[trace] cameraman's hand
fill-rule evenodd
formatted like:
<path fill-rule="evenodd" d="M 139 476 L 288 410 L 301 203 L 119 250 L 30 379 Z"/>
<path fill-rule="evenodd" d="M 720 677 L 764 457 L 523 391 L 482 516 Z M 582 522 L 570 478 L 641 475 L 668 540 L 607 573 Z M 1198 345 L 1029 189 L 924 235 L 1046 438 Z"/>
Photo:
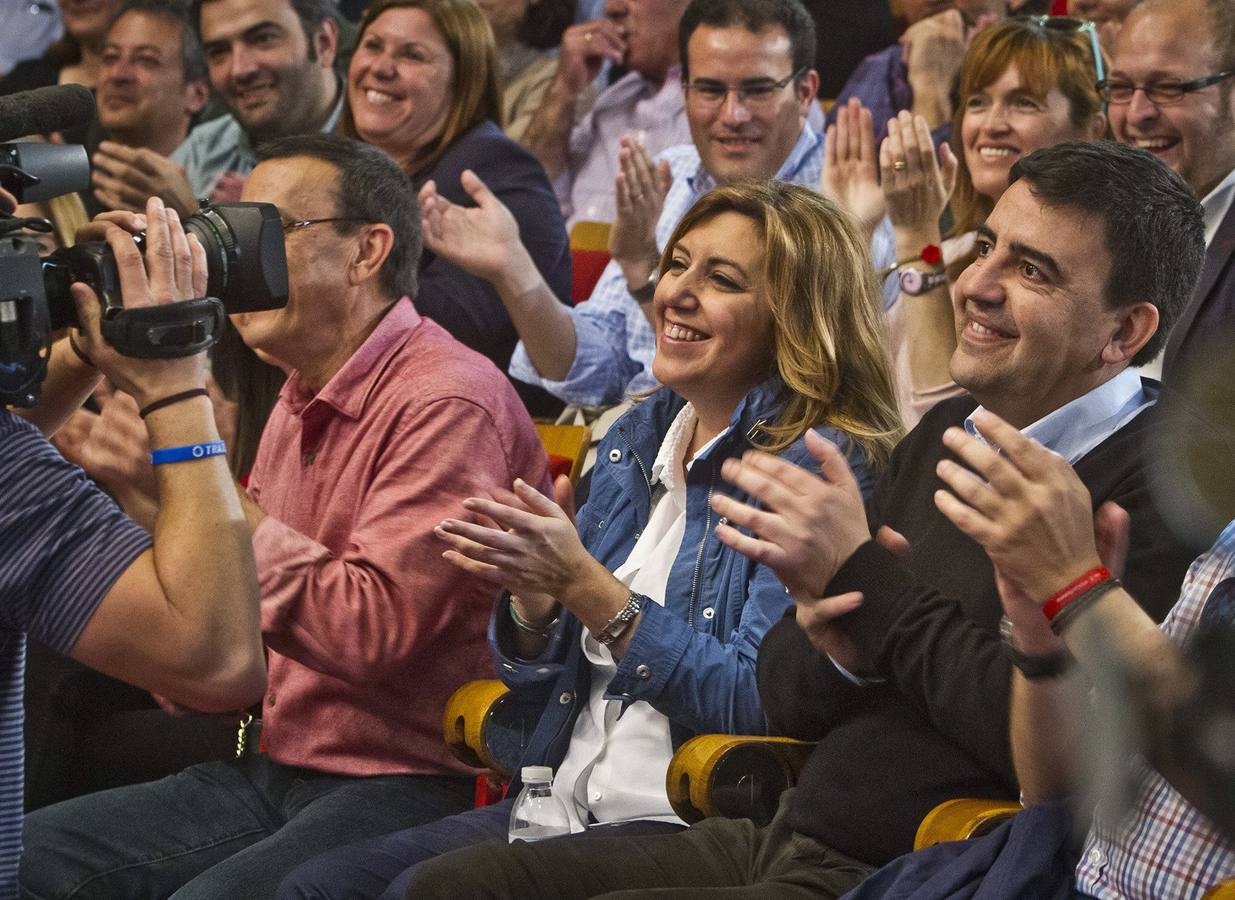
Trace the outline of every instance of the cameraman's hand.
<path fill-rule="evenodd" d="M 108 227 L 112 225 L 117 226 L 129 234 L 136 235 L 143 233 L 147 226 L 146 214 L 117 210 L 100 213 L 95 218 L 78 228 L 75 234 L 75 243 L 105 241 Z"/>
<path fill-rule="evenodd" d="M 124 305 L 128 308 L 158 305 L 204 296 L 207 282 L 207 266 L 204 248 L 193 235 L 186 236 L 175 210 L 166 209 L 159 197 L 150 197 L 146 207 L 146 249 L 144 258 L 130 235 L 114 224 L 109 224 L 104 236 L 115 257 Z M 98 368 L 117 386 L 132 396 L 140 408 L 160 398 L 206 385 L 206 362 L 204 353 L 173 359 L 141 359 L 122 356 L 104 340 L 99 330 L 100 307 L 97 295 L 86 285 L 77 281 L 71 288 L 81 326 L 77 342 Z"/>
<path fill-rule="evenodd" d="M 146 198 L 158 195 L 168 207 L 174 208 L 180 216 L 187 216 L 199 208 L 198 198 L 194 194 L 183 166 L 147 148 L 135 148 L 110 141 L 103 141 L 92 158 L 94 193 L 97 200 L 109 209 L 139 212 L 145 207 Z"/>

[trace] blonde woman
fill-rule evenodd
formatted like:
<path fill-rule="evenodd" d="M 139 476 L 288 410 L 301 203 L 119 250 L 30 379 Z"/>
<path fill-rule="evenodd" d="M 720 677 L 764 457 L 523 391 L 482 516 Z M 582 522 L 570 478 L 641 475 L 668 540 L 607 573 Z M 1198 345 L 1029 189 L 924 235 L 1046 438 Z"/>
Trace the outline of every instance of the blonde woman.
<path fill-rule="evenodd" d="M 665 386 L 642 399 L 610 430 L 601 444 L 588 500 L 574 524 L 559 505 L 524 484 L 499 500 L 471 498 L 462 507 L 495 520 L 496 529 L 449 519 L 438 528 L 452 562 L 510 589 L 496 609 L 490 636 L 515 700 L 540 716 L 521 763 L 550 765 L 574 833 L 603 822 L 605 833 L 652 833 L 680 828 L 664 789 L 665 772 L 674 749 L 691 736 L 707 732 L 762 733 L 766 726 L 754 676 L 759 641 L 793 602 L 773 573 L 720 543 L 711 497 L 731 490 L 720 476 L 722 463 L 758 446 L 801 465 L 813 464 L 803 436 L 813 428 L 843 448 L 862 487 L 868 488 L 901 432 L 886 352 L 882 349 L 878 296 L 863 239 L 835 205 L 807 189 L 780 182 L 737 182 L 704 195 L 679 223 L 663 254 L 654 302 L 658 343 L 652 371 Z M 334 852 L 297 869 L 283 884 L 278 897 L 404 897 L 413 865 L 437 854 L 505 835 L 516 782 L 507 801 Z M 475 210 L 435 205 L 426 212 L 428 242 L 483 242 L 486 266 L 522 265 L 517 230 L 490 196 Z"/>

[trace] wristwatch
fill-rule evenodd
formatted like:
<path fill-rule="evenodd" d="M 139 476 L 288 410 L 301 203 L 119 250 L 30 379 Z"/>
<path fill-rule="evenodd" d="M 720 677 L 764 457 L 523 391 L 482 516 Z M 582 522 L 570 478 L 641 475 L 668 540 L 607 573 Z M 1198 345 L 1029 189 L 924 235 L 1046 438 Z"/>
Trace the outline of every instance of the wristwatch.
<path fill-rule="evenodd" d="M 646 282 L 639 286 L 632 289 L 628 287 L 629 294 L 640 304 L 644 304 L 650 302 L 653 298 L 659 280 L 660 274 L 659 268 L 653 268 L 652 272 Z"/>
<path fill-rule="evenodd" d="M 909 296 L 918 296 L 947 283 L 948 279 L 946 272 L 940 271 L 924 271 L 911 267 L 907 267 L 900 270 L 899 278 L 901 291 Z"/>
<path fill-rule="evenodd" d="M 1006 654 L 1013 665 L 1029 680 L 1053 678 L 1066 673 L 1076 661 L 1066 648 L 1044 655 L 1032 655 L 1024 653 L 1015 646 L 1013 622 L 1006 616 L 1002 616 L 1000 623 L 1000 634 Z"/>

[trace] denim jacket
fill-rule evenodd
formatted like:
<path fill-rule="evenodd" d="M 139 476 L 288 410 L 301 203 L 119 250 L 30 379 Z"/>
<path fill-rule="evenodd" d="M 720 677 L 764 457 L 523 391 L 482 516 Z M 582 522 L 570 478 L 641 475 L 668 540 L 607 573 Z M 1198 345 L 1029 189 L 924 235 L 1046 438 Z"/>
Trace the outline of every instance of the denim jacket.
<path fill-rule="evenodd" d="M 687 476 L 686 529 L 666 586 L 664 607 L 650 600 L 606 690 L 605 698 L 629 704 L 642 699 L 669 718 L 674 748 L 694 735 L 706 733 L 764 734 L 767 726 L 754 678 L 758 646 L 767 630 L 782 617 L 792 600 L 771 570 L 726 547 L 714 534 L 719 518 L 711 509 L 710 497 L 716 490 L 749 500 L 720 477 L 721 463 L 748 450 L 760 424 L 775 420 L 782 384 L 775 378 L 752 390 L 736 408 L 728 432 L 695 461 Z M 600 444 L 588 502 L 578 513 L 577 524 L 585 549 L 612 571 L 627 559 L 649 518 L 652 498 L 651 467 L 666 433 L 685 401 L 664 387 L 620 418 Z M 489 631 L 500 675 L 530 721 L 540 709 L 539 721 L 526 745 L 521 765 L 558 765 L 565 756 L 577 715 L 588 703 L 592 670 L 581 649 L 582 622 L 565 610 L 540 658 L 523 661 L 514 655 L 508 596 L 502 597 Z M 825 428 L 820 432 L 843 448 L 865 495 L 874 484 L 859 447 L 837 429 Z M 801 438 L 778 455 L 796 464 L 818 468 Z"/>

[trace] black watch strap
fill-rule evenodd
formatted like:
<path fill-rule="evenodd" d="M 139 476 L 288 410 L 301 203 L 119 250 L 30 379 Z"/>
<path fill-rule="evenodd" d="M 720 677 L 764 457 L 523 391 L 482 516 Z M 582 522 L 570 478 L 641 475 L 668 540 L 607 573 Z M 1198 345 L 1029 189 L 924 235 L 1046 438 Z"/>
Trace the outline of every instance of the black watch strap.
<path fill-rule="evenodd" d="M 1056 678 L 1064 674 L 1074 665 L 1075 661 L 1066 648 L 1053 653 L 1042 655 L 1030 655 L 1019 650 L 1015 645 L 1013 638 L 1013 624 L 1005 615 L 1000 621 L 1000 632 L 1004 649 L 1011 663 L 1029 680 Z"/>

